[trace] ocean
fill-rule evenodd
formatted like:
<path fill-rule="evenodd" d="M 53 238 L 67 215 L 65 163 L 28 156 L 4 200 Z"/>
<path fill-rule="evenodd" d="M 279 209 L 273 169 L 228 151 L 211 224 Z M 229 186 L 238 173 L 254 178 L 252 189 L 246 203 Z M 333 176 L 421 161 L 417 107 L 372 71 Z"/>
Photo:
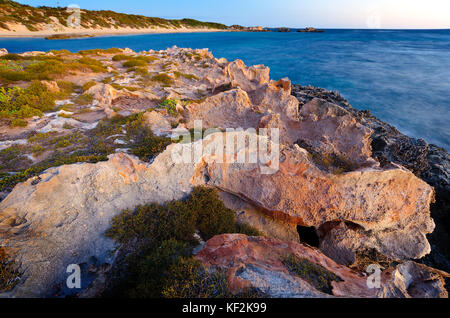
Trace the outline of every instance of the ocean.
<path fill-rule="evenodd" d="M 48 40 L 37 38 L 28 39 L 20 38 L 0 39 L 0 48 L 6 48 L 9 52 L 18 53 L 26 51 L 45 51 L 55 49 L 66 49 L 74 52 L 85 49 L 119 47 L 128 47 L 137 51 L 153 49 L 158 50 L 173 46 L 196 48 L 209 48 L 216 57 L 224 57 L 229 60 L 242 59 L 247 65 L 264 64 L 270 67 L 273 80 L 289 76 L 293 83 L 316 86 L 339 91 L 356 109 L 368 109 L 377 117 L 393 125 L 406 134 L 412 137 L 420 138 L 449 150 L 450 146 L 450 30 L 327 30 L 323 33 L 272 32 L 266 33 L 233 32 L 158 34 L 115 36 L 65 40 Z"/>

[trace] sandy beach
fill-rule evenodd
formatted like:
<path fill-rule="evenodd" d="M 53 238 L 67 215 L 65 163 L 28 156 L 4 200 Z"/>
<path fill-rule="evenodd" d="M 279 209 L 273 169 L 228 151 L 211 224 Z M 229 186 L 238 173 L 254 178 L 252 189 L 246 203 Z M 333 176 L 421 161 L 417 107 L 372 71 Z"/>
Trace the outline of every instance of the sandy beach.
<path fill-rule="evenodd" d="M 121 35 L 153 34 L 176 33 L 186 33 L 209 32 L 231 32 L 231 30 L 204 28 L 185 28 L 183 27 L 174 29 L 172 28 L 143 28 L 139 29 L 133 28 L 112 28 L 94 29 L 74 28 L 70 28 L 59 25 L 56 27 L 49 26 L 43 30 L 35 31 L 31 31 L 22 25 L 13 25 L 10 29 L 14 31 L 0 29 L 0 38 L 36 38 L 46 37 L 54 35 L 83 36 L 98 36 Z"/>

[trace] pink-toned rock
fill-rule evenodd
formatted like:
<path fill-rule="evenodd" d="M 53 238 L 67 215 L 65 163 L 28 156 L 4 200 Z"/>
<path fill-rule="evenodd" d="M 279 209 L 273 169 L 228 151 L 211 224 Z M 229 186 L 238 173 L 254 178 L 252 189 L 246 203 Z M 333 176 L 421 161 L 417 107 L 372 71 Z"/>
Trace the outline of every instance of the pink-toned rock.
<path fill-rule="evenodd" d="M 190 128 L 194 128 L 194 120 L 201 120 L 204 128 L 212 128 L 216 127 L 225 128 L 243 128 L 254 127 L 258 124 L 260 115 L 253 111 L 251 103 L 247 94 L 244 90 L 238 88 L 224 92 L 223 92 L 208 98 L 203 102 L 199 104 L 191 104 L 186 107 L 189 119 L 187 125 Z"/>
<path fill-rule="evenodd" d="M 51 92 L 59 92 L 60 90 L 60 89 L 56 81 L 41 81 L 42 84 Z"/>
<path fill-rule="evenodd" d="M 222 73 L 231 80 L 232 86 L 238 86 L 242 89 L 248 92 L 251 91 L 264 84 L 269 83 L 270 79 L 270 69 L 264 65 L 246 66 L 243 61 L 238 59 L 234 61 L 227 64 Z"/>
<path fill-rule="evenodd" d="M 146 125 L 151 128 L 152 132 L 156 135 L 159 136 L 168 134 L 171 129 L 171 126 L 169 122 L 163 115 L 156 111 L 152 111 L 144 113 L 145 126 Z"/>
<path fill-rule="evenodd" d="M 431 251 L 425 235 L 433 231 L 434 223 L 430 216 L 429 208 L 435 194 L 432 188 L 409 171 L 398 166 L 386 170 L 372 168 L 340 174 L 327 173 L 316 166 L 305 150 L 296 146 L 281 150 L 279 169 L 275 174 L 262 174 L 258 164 L 235 164 L 223 163 L 209 160 L 205 170 L 210 184 L 222 190 L 238 196 L 274 217 L 287 223 L 319 228 L 325 223 L 333 221 L 347 221 L 357 224 L 370 234 L 371 240 L 381 253 L 396 259 L 420 258 Z"/>
<path fill-rule="evenodd" d="M 270 297 L 365 297 L 448 297 L 444 285 L 443 276 L 449 275 L 412 262 L 407 262 L 381 272 L 379 288 L 369 288 L 367 274 L 358 272 L 338 264 L 323 254 L 319 250 L 294 242 L 284 242 L 279 240 L 260 237 L 249 237 L 239 234 L 225 234 L 216 236 L 209 240 L 206 245 L 196 256 L 207 268 L 215 269 L 219 268 L 226 271 L 229 283 L 233 291 L 237 293 L 249 287 L 256 289 Z M 290 255 L 294 255 L 298 259 L 320 266 L 325 270 L 334 274 L 337 278 L 331 281 L 331 293 L 327 294 L 317 289 L 309 278 L 299 276 L 288 270 L 283 261 Z"/>

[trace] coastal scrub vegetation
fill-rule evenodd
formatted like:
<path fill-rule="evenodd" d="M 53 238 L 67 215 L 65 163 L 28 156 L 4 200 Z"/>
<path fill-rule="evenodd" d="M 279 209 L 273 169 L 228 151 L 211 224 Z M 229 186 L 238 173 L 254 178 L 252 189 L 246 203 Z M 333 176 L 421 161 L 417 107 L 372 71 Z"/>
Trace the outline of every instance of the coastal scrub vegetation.
<path fill-rule="evenodd" d="M 177 71 L 174 71 L 174 75 L 178 78 L 182 77 L 187 79 L 190 80 L 198 80 L 200 79 L 196 76 L 192 74 L 188 74 Z"/>
<path fill-rule="evenodd" d="M 114 28 L 125 27 L 137 29 L 158 27 L 163 28 L 179 28 L 183 27 L 194 28 L 228 29 L 226 25 L 210 22 L 203 22 L 191 19 L 173 20 L 138 15 L 118 13 L 113 11 L 108 10 L 92 11 L 83 9 L 81 12 L 83 19 L 81 19 L 81 27 L 86 29 L 91 28 Z M 8 24 L 21 24 L 31 31 L 38 31 L 43 29 L 45 25 L 53 23 L 52 17 L 56 18 L 60 24 L 66 26 L 68 17 L 71 13 L 64 7 L 50 7 L 46 6 L 34 7 L 28 5 L 20 4 L 14 1 L 6 0 L 0 0 L 0 28 L 9 30 Z"/>
<path fill-rule="evenodd" d="M 19 126 L 25 126 L 28 124 L 22 119 L 30 118 L 34 116 L 42 116 L 43 112 L 53 110 L 55 107 L 55 101 L 60 94 L 49 91 L 45 85 L 38 81 L 34 81 L 25 89 L 17 87 L 8 88 L 0 87 L 0 118 L 6 119 L 10 120 L 10 126 L 17 126 L 17 123 L 24 122 Z"/>
<path fill-rule="evenodd" d="M 49 168 L 69 164 L 84 162 L 94 163 L 108 160 L 107 156 L 115 152 L 120 148 L 128 148 L 130 152 L 144 161 L 150 161 L 171 143 L 171 139 L 154 135 L 150 128 L 145 125 L 143 113 L 137 113 L 127 117 L 117 116 L 110 119 L 102 119 L 95 128 L 84 133 L 80 132 L 73 132 L 69 134 L 45 133 L 30 135 L 27 145 L 14 145 L 0 151 L 0 191 L 9 191 L 18 183 L 38 175 Z M 45 150 L 48 154 L 46 158 L 39 162 L 34 164 L 28 159 L 27 154 L 42 154 Z M 119 136 L 125 142 L 121 144 L 114 143 L 115 139 L 110 136 Z M 10 173 L 13 169 L 14 173 Z"/>
<path fill-rule="evenodd" d="M 165 99 L 160 103 L 159 108 L 161 108 L 166 109 L 167 113 L 172 116 L 175 117 L 178 115 L 177 106 L 177 101 L 174 99 Z"/>
<path fill-rule="evenodd" d="M 292 254 L 290 254 L 282 260 L 282 262 L 290 272 L 297 275 L 308 282 L 317 289 L 325 293 L 331 294 L 332 288 L 331 281 L 340 281 L 340 278 L 319 264 L 315 264 L 304 258 L 299 258 Z"/>
<path fill-rule="evenodd" d="M 164 205 L 152 204 L 137 207 L 133 210 L 126 210 L 113 219 L 111 228 L 107 231 L 106 235 L 114 239 L 126 249 L 131 243 L 132 250 L 124 259 L 117 264 L 115 270 L 120 277 L 119 281 L 103 296 L 137 297 L 231 297 L 226 281 L 226 276 L 221 272 L 209 272 L 197 261 L 191 256 L 193 248 L 198 244 L 197 232 L 203 240 L 207 240 L 216 235 L 226 233 L 243 233 L 249 235 L 261 235 L 258 231 L 248 226 L 240 226 L 236 221 L 235 213 L 226 207 L 220 199 L 216 190 L 205 187 L 195 187 L 192 192 L 186 199 L 168 202 Z"/>
<path fill-rule="evenodd" d="M 154 82 L 157 82 L 162 84 L 162 85 L 167 87 L 172 85 L 174 81 L 173 80 L 168 74 L 164 73 L 160 73 L 155 75 L 150 79 Z"/>
<path fill-rule="evenodd" d="M 66 59 L 56 56 L 41 55 L 31 56 L 23 56 L 15 54 L 7 54 L 0 57 L 0 82 L 7 83 L 21 81 L 46 80 L 51 80 L 56 79 L 75 71 L 93 72 L 98 73 L 107 71 L 102 62 L 98 60 L 87 57 L 83 57 L 79 59 Z"/>

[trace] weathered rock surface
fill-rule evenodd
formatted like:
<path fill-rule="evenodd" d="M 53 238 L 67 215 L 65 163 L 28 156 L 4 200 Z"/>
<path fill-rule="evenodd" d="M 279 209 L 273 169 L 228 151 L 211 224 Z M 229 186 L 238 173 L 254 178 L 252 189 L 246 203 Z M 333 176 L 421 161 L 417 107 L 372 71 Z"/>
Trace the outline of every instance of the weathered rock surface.
<path fill-rule="evenodd" d="M 0 245 L 7 246 L 23 273 L 20 285 L 13 290 L 12 297 L 29 297 L 50 296 L 54 285 L 63 281 L 66 276 L 66 269 L 69 264 L 82 264 L 94 256 L 100 263 L 111 262 L 113 257 L 108 253 L 113 250 L 114 242 L 103 235 L 109 227 L 111 219 L 124 209 L 133 208 L 137 205 L 152 202 L 161 203 L 183 197 L 192 190 L 191 180 L 194 172 L 193 165 L 184 165 L 175 166 L 170 162 L 170 150 L 156 158 L 152 165 L 146 164 L 131 156 L 124 154 L 111 155 L 109 161 L 95 164 L 84 164 L 68 165 L 50 169 L 41 175 L 16 186 L 12 192 L 0 204 Z"/>
<path fill-rule="evenodd" d="M 84 94 L 91 94 L 93 98 L 95 105 L 103 109 L 107 116 L 110 117 L 115 113 L 112 108 L 117 100 L 125 98 L 131 98 L 141 100 L 141 104 L 147 104 L 149 100 L 157 99 L 157 96 L 156 96 L 150 92 L 145 91 L 140 91 L 132 92 L 125 89 L 118 90 L 109 84 L 97 84 L 88 89 Z M 136 109 L 142 109 L 142 105 L 140 106 L 136 106 Z"/>
<path fill-rule="evenodd" d="M 287 223 L 318 228 L 327 222 L 343 220 L 357 224 L 367 232 L 368 239 L 379 251 L 395 259 L 420 258 L 431 251 L 425 235 L 434 230 L 434 224 L 430 216 L 429 206 L 433 198 L 433 189 L 410 172 L 400 167 L 393 167 L 386 170 L 370 168 L 336 175 L 324 172 L 315 166 L 304 149 L 295 146 L 282 149 L 279 170 L 273 174 L 263 174 L 257 164 L 234 164 L 222 163 L 209 160 L 206 171 L 210 184 L 222 190 L 238 196 L 258 207 L 270 215 Z"/>
<path fill-rule="evenodd" d="M 169 134 L 171 127 L 170 123 L 163 115 L 158 112 L 154 111 L 150 111 L 152 112 L 146 112 L 144 115 L 145 124 L 149 127 L 150 127 L 153 133 L 158 136 L 165 135 Z"/>
<path fill-rule="evenodd" d="M 109 161 L 96 164 L 80 164 L 49 169 L 39 176 L 18 185 L 0 204 L 0 244 L 11 250 L 22 274 L 22 281 L 8 296 L 52 296 L 53 287 L 65 280 L 67 264 L 89 263 L 93 257 L 98 265 L 112 262 L 114 243 L 103 235 L 113 217 L 124 209 L 151 202 L 160 203 L 186 196 L 195 185 L 208 185 L 218 188 L 226 205 L 235 210 L 239 221 L 251 224 L 267 236 L 281 241 L 230 236 L 215 237 L 199 255 L 205 255 L 204 262 L 213 264 L 216 250 L 235 269 L 239 279 L 231 280 L 239 286 L 245 280 L 264 291 L 269 289 L 274 297 L 321 297 L 330 296 L 313 288 L 306 282 L 288 273 L 278 259 L 287 249 L 321 264 L 344 280 L 333 284 L 333 296 L 379 297 L 442 296 L 442 275 L 409 261 L 385 271 L 385 287 L 378 291 L 368 290 L 360 274 L 353 272 L 344 266 L 354 263 L 357 251 L 375 250 L 392 259 L 401 261 L 420 258 L 431 251 L 426 236 L 435 228 L 429 212 L 435 191 L 419 177 L 435 186 L 439 208 L 435 215 L 440 220 L 448 220 L 449 162 L 448 154 L 431 145 L 403 136 L 394 129 L 363 112 L 356 111 L 337 93 L 291 85 L 289 78 L 271 82 L 268 68 L 261 65 L 248 67 L 240 60 L 229 63 L 223 59 L 216 59 L 206 50 L 173 49 L 143 52 L 161 60 L 148 66 L 149 73 L 165 72 L 174 81 L 171 88 L 162 83 L 152 83 L 152 90 L 138 88 L 132 92 L 124 88 L 119 90 L 108 84 L 97 84 L 85 92 L 93 95 L 94 103 L 110 117 L 116 114 L 116 107 L 127 113 L 157 107 L 161 98 L 175 98 L 181 101 L 177 107 L 178 117 L 169 116 L 163 108 L 145 114 L 146 123 L 157 136 L 194 126 L 194 120 L 202 120 L 203 128 L 279 128 L 279 141 L 268 142 L 269 150 L 280 149 L 280 156 L 274 151 L 263 155 L 241 143 L 223 153 L 226 136 L 222 133 L 209 134 L 202 142 L 172 144 L 149 165 L 125 154 L 110 155 Z M 319 236 L 321 252 L 298 243 L 297 226 L 313 227 Z M 269 138 L 250 132 L 233 132 L 228 137 L 265 143 Z M 141 77 L 130 74 L 112 82 L 118 85 L 140 85 Z M 438 224 L 440 238 L 448 237 L 448 222 Z M 44 130 L 65 123 L 59 120 L 45 124 Z M 259 158 L 258 162 L 235 162 L 242 158 Z M 244 270 L 237 270 L 233 264 L 246 264 Z M 245 259 L 244 249 L 255 258 Z M 448 245 L 445 239 L 435 244 Z M 112 71 L 114 62 L 107 62 Z M 235 250 L 224 247 L 237 245 Z M 411 169 L 416 175 L 401 166 Z"/>
<path fill-rule="evenodd" d="M 241 291 L 245 288 L 251 287 L 271 297 L 377 297 L 402 297 L 406 298 L 415 297 L 448 297 L 444 287 L 442 275 L 448 275 L 422 265 L 409 261 L 381 272 L 380 279 L 380 288 L 368 288 L 366 273 L 360 273 L 338 264 L 323 254 L 319 250 L 294 242 L 284 242 L 279 240 L 260 237 L 249 237 L 238 234 L 226 234 L 213 237 L 196 256 L 204 265 L 214 270 L 218 268 L 226 271 L 229 282 L 235 292 Z M 299 276 L 289 271 L 282 261 L 290 254 L 314 264 L 319 265 L 339 278 L 331 282 L 332 289 L 330 295 L 317 290 L 308 278 Z"/>
<path fill-rule="evenodd" d="M 383 166 L 392 162 L 405 166 L 423 180 L 435 188 L 436 196 L 436 202 L 431 205 L 431 214 L 436 224 L 436 229 L 429 237 L 432 247 L 432 253 L 424 259 L 425 264 L 450 272 L 450 248 L 448 243 L 450 239 L 450 167 L 450 156 L 446 150 L 428 143 L 423 140 L 409 137 L 401 133 L 394 127 L 376 118 L 368 111 L 362 111 L 355 109 L 337 92 L 333 92 L 310 86 L 293 85 L 292 93 L 299 101 L 301 107 L 316 98 L 338 105 L 348 111 L 358 122 L 372 130 L 372 157 L 378 159 Z"/>
<path fill-rule="evenodd" d="M 433 193 L 430 187 L 405 169 L 393 168 L 387 170 L 367 169 L 338 175 L 322 172 L 309 158 L 307 152 L 296 145 L 292 148 L 282 147 L 280 169 L 271 175 L 261 173 L 273 164 L 275 153 L 271 152 L 267 160 L 254 163 L 230 163 L 232 158 L 238 158 L 245 154 L 254 156 L 257 150 L 236 142 L 234 151 L 224 153 L 225 133 L 216 133 L 192 144 L 172 144 L 149 165 L 125 154 L 117 154 L 110 157 L 109 161 L 96 164 L 79 164 L 49 169 L 39 177 L 18 185 L 0 204 L 0 243 L 11 249 L 23 272 L 23 283 L 14 289 L 14 296 L 31 296 L 48 295 L 52 284 L 63 278 L 67 264 L 82 263 L 93 256 L 101 262 L 111 261 L 107 256 L 114 244 L 102 235 L 109 226 L 111 218 L 124 209 L 151 202 L 161 203 L 175 199 L 179 199 L 188 194 L 194 185 L 207 184 L 212 185 L 227 193 L 236 195 L 270 216 L 269 218 L 247 216 L 244 220 L 262 229 L 264 223 L 270 224 L 265 232 L 276 237 L 292 239 L 295 226 L 300 225 L 319 227 L 326 222 L 344 220 L 357 224 L 364 229 L 367 242 L 386 255 L 397 259 L 418 258 L 430 251 L 425 235 L 432 231 L 434 225 L 429 215 L 429 206 Z M 256 138 L 260 143 L 268 137 L 242 132 L 234 132 L 226 136 Z M 188 155 L 186 164 L 178 160 L 185 150 Z M 202 152 L 198 156 L 188 152 L 199 148 Z M 286 232 L 282 231 L 282 223 L 286 224 Z M 270 143 L 270 150 L 278 146 Z M 274 218 L 282 222 L 273 222 Z"/>

